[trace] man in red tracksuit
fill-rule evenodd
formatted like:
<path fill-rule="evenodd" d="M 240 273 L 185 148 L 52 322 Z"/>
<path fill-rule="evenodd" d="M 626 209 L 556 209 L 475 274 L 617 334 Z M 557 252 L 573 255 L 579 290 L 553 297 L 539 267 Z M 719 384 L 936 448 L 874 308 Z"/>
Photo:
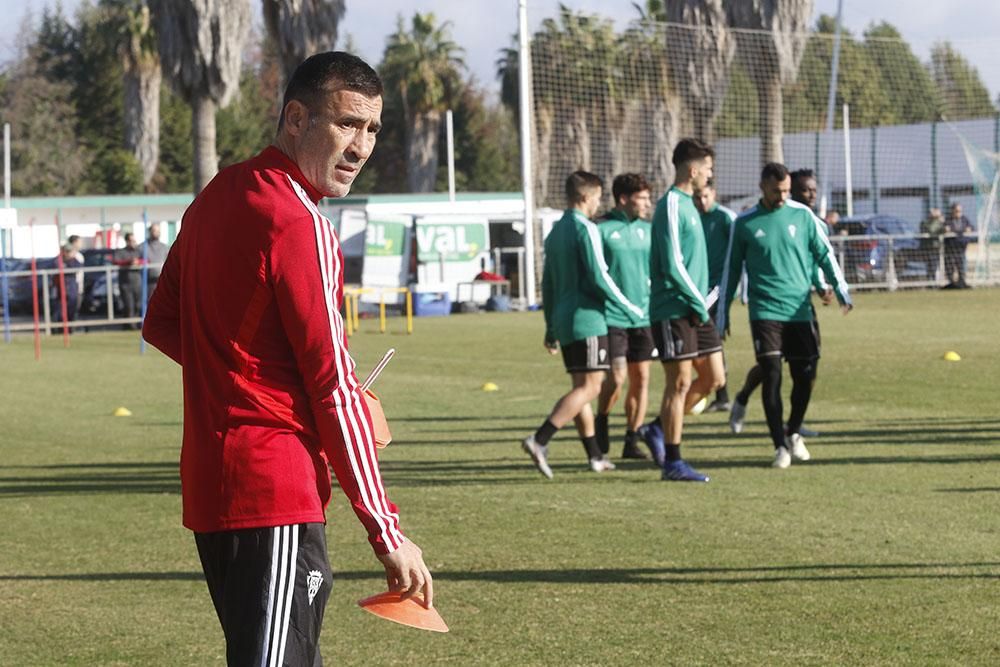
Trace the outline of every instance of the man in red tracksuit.
<path fill-rule="evenodd" d="M 381 481 L 371 421 L 348 350 L 340 310 L 343 294 L 343 256 L 332 225 L 316 208 L 322 197 L 343 197 L 374 147 L 382 108 L 382 85 L 376 73 L 362 60 L 342 52 L 318 54 L 301 63 L 286 87 L 275 143 L 254 158 L 221 171 L 188 208 L 153 295 L 143 329 L 143 337 L 183 367 L 184 427 L 181 467 L 184 525 L 193 531 L 210 592 L 225 634 L 229 665 L 320 665 L 318 637 L 331 582 L 324 531 L 325 509 L 331 497 L 330 465 L 384 566 L 391 589 L 423 594 L 426 606 L 433 604 L 431 578 L 418 547 L 402 535 L 396 506 L 388 500 Z"/>

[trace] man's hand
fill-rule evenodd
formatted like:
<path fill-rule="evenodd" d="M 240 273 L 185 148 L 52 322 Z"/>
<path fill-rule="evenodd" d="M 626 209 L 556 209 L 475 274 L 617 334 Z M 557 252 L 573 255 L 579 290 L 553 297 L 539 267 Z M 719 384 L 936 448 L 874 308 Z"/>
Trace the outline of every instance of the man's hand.
<path fill-rule="evenodd" d="M 558 342 L 554 340 L 546 339 L 544 342 L 544 346 L 550 355 L 554 355 L 558 353 L 559 347 Z"/>
<path fill-rule="evenodd" d="M 395 551 L 391 553 L 377 556 L 384 566 L 386 573 L 386 580 L 390 591 L 403 591 L 402 599 L 412 598 L 418 591 L 422 594 L 425 608 L 433 608 L 433 595 L 432 576 L 423 560 L 421 550 L 414 542 L 406 541 Z"/>
<path fill-rule="evenodd" d="M 846 316 L 848 314 L 853 310 L 853 304 L 845 304 L 841 306 L 841 310 L 842 314 Z"/>
<path fill-rule="evenodd" d="M 828 287 L 820 295 L 823 306 L 827 306 L 833 302 L 834 296 L 834 292 L 832 288 Z"/>

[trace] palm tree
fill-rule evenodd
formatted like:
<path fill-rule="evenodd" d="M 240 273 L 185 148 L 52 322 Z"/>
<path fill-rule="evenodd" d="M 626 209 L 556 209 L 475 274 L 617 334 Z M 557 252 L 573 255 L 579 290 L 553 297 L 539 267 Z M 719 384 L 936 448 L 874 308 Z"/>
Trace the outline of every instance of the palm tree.
<path fill-rule="evenodd" d="M 144 185 L 148 188 L 157 169 L 159 158 L 159 113 L 162 72 L 148 4 L 143 0 L 129 1 L 121 7 L 120 51 L 123 59 L 124 73 L 124 136 L 126 148 L 132 152 L 140 166 Z"/>
<path fill-rule="evenodd" d="M 657 0 L 648 0 L 645 8 L 635 5 L 640 14 L 640 22 L 623 35 L 625 47 L 624 80 L 634 82 L 635 88 L 633 95 L 649 105 L 638 127 L 641 134 L 636 144 L 640 147 L 642 171 L 651 184 L 654 193 L 666 192 L 673 180 L 672 149 L 681 136 L 683 112 L 681 99 L 673 85 L 662 23 L 665 19 L 665 10 Z"/>
<path fill-rule="evenodd" d="M 149 0 L 159 44 L 161 61 L 175 90 L 191 105 L 194 155 L 194 191 L 199 193 L 218 170 L 218 157 L 216 148 L 215 115 L 218 108 L 226 106 L 238 88 L 243 45 L 250 30 L 250 9 L 248 0 Z"/>
<path fill-rule="evenodd" d="M 268 34 L 277 46 L 284 80 L 288 81 L 298 65 L 309 56 L 319 52 L 333 50 L 337 38 L 339 24 L 345 13 L 345 0 L 262 0 L 262 10 Z"/>
<path fill-rule="evenodd" d="M 731 26 L 737 28 L 736 37 L 740 54 L 746 65 L 746 70 L 757 89 L 759 108 L 761 137 L 760 158 L 762 163 L 783 161 L 782 137 L 783 133 L 783 99 L 782 86 L 795 81 L 808 38 L 808 23 L 813 12 L 813 0 L 741 0 L 727 3 L 727 12 Z"/>
<path fill-rule="evenodd" d="M 422 14 L 418 12 L 412 18 L 409 32 L 400 15 L 396 33 L 390 36 L 381 67 L 387 90 L 398 98 L 406 121 L 405 144 L 408 186 L 412 192 L 432 192 L 436 181 L 438 158 L 438 142 L 443 114 L 457 97 L 462 84 L 459 73 L 466 67 L 460 55 L 463 51 L 449 36 L 450 21 L 438 25 L 434 13 Z"/>
<path fill-rule="evenodd" d="M 667 2 L 663 13 L 666 20 L 665 41 L 674 90 L 680 94 L 687 110 L 692 115 L 694 136 L 711 143 L 714 138 L 714 122 L 721 108 L 728 85 L 730 65 L 736 48 L 736 43 L 727 25 L 722 0 L 684 0 L 684 2 Z"/>

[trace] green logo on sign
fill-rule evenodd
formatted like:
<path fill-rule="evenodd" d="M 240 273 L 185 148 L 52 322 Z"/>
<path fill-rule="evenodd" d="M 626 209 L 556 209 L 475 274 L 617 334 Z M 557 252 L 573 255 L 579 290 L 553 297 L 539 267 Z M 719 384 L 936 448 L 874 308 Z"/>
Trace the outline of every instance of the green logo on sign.
<path fill-rule="evenodd" d="M 484 224 L 418 224 L 417 229 L 418 261 L 427 262 L 437 261 L 442 254 L 444 261 L 470 261 L 487 248 L 486 229 Z"/>
<path fill-rule="evenodd" d="M 402 223 L 390 222 L 369 221 L 366 228 L 365 251 L 365 256 L 399 256 L 403 255 L 406 230 L 406 225 Z"/>

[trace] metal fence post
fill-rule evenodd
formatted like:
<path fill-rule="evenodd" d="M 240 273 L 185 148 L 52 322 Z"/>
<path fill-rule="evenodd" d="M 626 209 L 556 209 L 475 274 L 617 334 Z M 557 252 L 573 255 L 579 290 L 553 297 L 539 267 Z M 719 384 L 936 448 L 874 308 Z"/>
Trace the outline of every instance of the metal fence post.
<path fill-rule="evenodd" d="M 891 236 L 888 237 L 888 260 L 887 277 L 888 289 L 895 292 L 898 288 L 898 279 L 895 262 L 894 238 Z"/>
<path fill-rule="evenodd" d="M 44 328 L 46 336 L 51 336 L 51 315 L 48 272 L 43 270 L 40 274 L 42 283 L 43 313 Z"/>

